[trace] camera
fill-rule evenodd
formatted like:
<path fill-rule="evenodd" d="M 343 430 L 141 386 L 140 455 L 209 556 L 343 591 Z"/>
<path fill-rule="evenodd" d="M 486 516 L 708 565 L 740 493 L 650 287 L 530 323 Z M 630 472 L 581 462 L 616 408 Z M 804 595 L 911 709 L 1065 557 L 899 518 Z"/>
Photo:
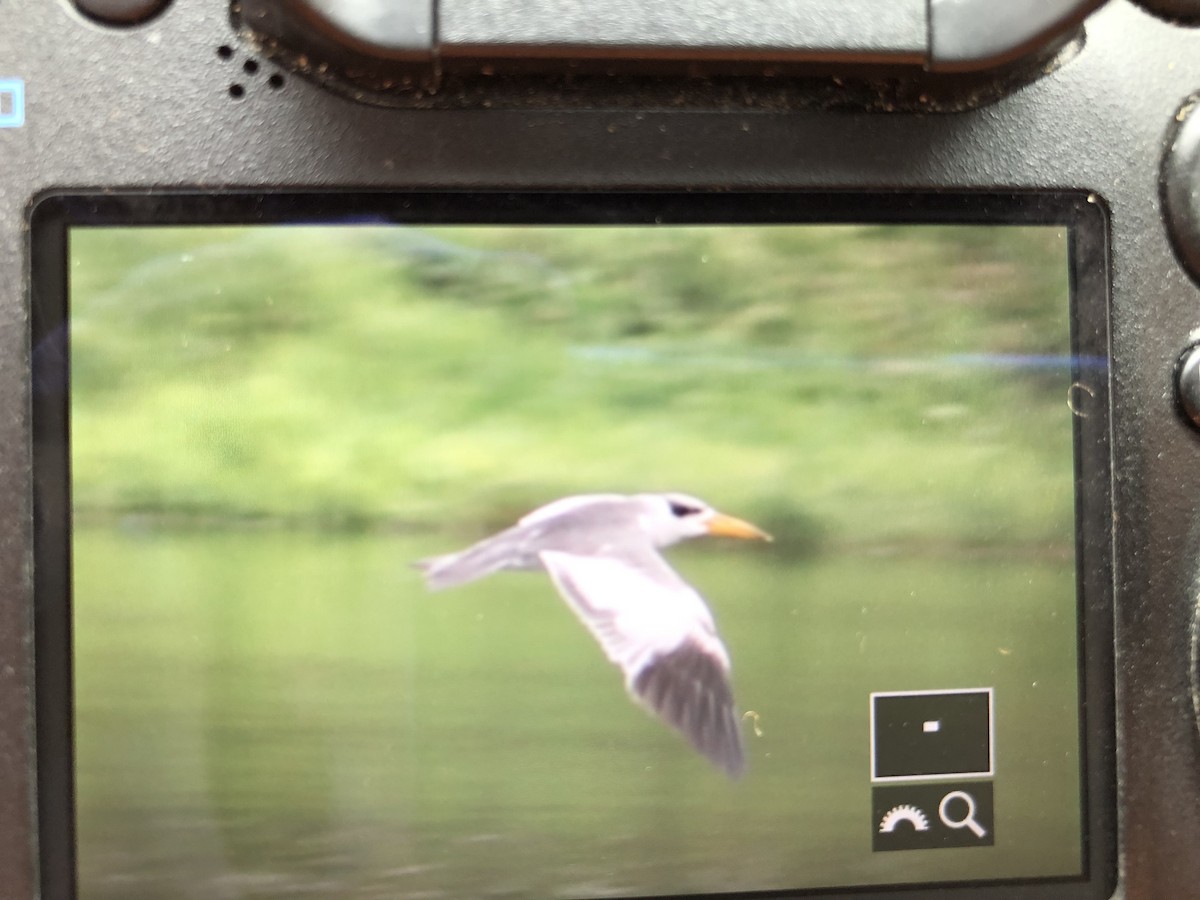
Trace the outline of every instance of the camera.
<path fill-rule="evenodd" d="M 0 10 L 0 267 L 3 286 L 0 565 L 0 880 L 8 897 L 319 896 L 684 896 L 1166 898 L 1200 897 L 1196 496 L 1200 496 L 1200 6 L 1188 0 L 988 4 L 956 0 L 670 3 L 60 0 Z"/>

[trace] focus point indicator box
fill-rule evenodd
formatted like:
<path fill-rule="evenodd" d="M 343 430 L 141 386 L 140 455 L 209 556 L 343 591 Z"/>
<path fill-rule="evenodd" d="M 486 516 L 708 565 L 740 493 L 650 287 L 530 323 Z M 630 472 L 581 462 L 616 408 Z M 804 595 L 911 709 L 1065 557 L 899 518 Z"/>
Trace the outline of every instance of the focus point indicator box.
<path fill-rule="evenodd" d="M 994 771 L 993 688 L 982 688 L 901 692 L 873 692 L 870 698 L 871 782 L 946 779 L 969 777 L 992 777 Z"/>

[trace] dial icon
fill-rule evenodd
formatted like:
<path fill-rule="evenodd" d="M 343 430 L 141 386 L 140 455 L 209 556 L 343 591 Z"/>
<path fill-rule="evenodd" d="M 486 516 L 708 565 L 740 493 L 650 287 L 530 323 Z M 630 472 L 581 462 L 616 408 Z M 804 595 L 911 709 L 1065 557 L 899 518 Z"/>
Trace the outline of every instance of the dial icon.
<path fill-rule="evenodd" d="M 900 822 L 907 822 L 918 832 L 928 831 L 930 827 L 928 819 L 922 810 L 910 804 L 902 804 L 892 808 L 883 817 L 879 826 L 879 833 L 893 833 Z"/>

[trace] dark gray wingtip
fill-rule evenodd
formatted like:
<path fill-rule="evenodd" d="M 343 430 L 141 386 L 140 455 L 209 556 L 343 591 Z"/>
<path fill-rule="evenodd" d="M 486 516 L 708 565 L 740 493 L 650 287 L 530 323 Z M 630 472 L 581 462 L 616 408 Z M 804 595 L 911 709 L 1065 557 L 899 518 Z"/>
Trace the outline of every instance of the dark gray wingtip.
<path fill-rule="evenodd" d="M 632 687 L 639 699 L 686 738 L 694 748 L 734 780 L 745 772 L 746 762 L 740 724 L 735 707 L 728 673 L 722 663 L 693 642 L 687 641 L 673 651 L 655 657 L 636 675 Z"/>

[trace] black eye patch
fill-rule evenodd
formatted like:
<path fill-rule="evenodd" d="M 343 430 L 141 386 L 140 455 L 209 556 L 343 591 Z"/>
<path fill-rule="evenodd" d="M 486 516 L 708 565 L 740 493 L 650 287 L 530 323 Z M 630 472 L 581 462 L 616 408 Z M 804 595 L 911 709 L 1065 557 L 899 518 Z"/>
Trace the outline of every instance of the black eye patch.
<path fill-rule="evenodd" d="M 701 512 L 700 508 L 676 501 L 671 501 L 670 506 L 671 512 L 677 517 L 683 518 L 684 517 L 697 514 Z"/>

